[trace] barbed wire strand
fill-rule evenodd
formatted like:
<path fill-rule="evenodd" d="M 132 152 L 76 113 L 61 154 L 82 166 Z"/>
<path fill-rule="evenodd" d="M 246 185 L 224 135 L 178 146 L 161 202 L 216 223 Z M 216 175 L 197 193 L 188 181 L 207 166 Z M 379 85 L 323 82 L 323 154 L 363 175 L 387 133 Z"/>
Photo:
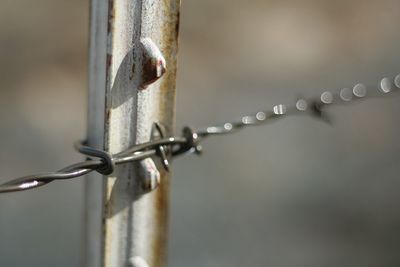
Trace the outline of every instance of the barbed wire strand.
<path fill-rule="evenodd" d="M 400 74 L 393 79 L 386 77 L 382 79 L 377 87 L 368 87 L 360 83 L 355 85 L 352 89 L 348 88 L 344 88 L 339 91 L 334 93 L 326 91 L 319 95 L 319 97 L 310 99 L 302 98 L 297 99 L 294 105 L 286 105 L 282 104 L 276 105 L 270 110 L 257 112 L 252 115 L 247 115 L 242 117 L 238 120 L 230 121 L 214 126 L 210 126 L 194 131 L 188 127 L 184 127 L 182 137 L 165 137 L 161 129 L 159 124 L 155 123 L 155 127 L 158 132 L 158 138 L 145 143 L 139 144 L 117 154 L 111 155 L 105 151 L 95 149 L 87 146 L 85 142 L 80 142 L 75 144 L 75 148 L 81 153 L 89 157 L 87 160 L 70 165 L 56 172 L 52 172 L 40 174 L 30 175 L 14 179 L 10 181 L 0 185 L 0 193 L 22 191 L 40 187 L 49 183 L 55 180 L 62 180 L 76 178 L 87 174 L 91 172 L 96 171 L 104 175 L 108 175 L 112 173 L 116 165 L 125 164 L 131 162 L 139 161 L 151 157 L 156 156 L 160 157 L 165 168 L 168 170 L 168 158 L 177 156 L 186 153 L 201 153 L 201 148 L 199 143 L 209 136 L 230 134 L 249 126 L 262 125 L 290 115 L 306 114 L 327 122 L 331 121 L 325 109 L 330 106 L 347 104 L 352 103 L 368 98 L 385 97 L 400 92 Z"/>

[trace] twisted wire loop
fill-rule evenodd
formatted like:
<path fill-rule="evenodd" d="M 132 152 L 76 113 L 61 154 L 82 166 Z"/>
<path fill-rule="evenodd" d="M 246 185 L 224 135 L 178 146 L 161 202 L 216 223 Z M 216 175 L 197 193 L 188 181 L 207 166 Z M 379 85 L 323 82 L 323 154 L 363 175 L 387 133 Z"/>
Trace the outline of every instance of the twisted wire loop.
<path fill-rule="evenodd" d="M 108 175 L 112 173 L 117 165 L 142 160 L 146 158 L 155 156 L 159 157 L 164 168 L 169 171 L 169 158 L 188 153 L 192 153 L 201 154 L 201 148 L 199 143 L 209 136 L 230 134 L 249 126 L 253 126 L 265 124 L 290 115 L 299 115 L 303 114 L 308 115 L 326 122 L 331 122 L 330 116 L 326 111 L 326 107 L 337 105 L 352 103 L 367 98 L 383 97 L 400 92 L 400 73 L 393 80 L 386 77 L 381 80 L 378 87 L 368 87 L 360 83 L 355 85 L 352 89 L 348 88 L 344 88 L 337 92 L 332 92 L 326 91 L 317 97 L 312 99 L 298 98 L 294 105 L 276 105 L 270 110 L 257 112 L 252 115 L 243 116 L 239 120 L 229 121 L 219 125 L 206 127 L 195 131 L 189 127 L 184 127 L 182 136 L 178 137 L 167 137 L 163 126 L 158 123 L 153 123 L 152 135 L 152 139 L 148 142 L 136 145 L 126 150 L 113 155 L 107 152 L 89 147 L 85 142 L 80 142 L 75 144 L 75 148 L 81 153 L 88 157 L 85 161 L 70 165 L 56 172 L 45 173 L 20 177 L 0 185 L 0 193 L 22 191 L 39 187 L 47 184 L 55 180 L 71 179 L 85 175 L 93 171 L 96 171 L 104 175 Z"/>
<path fill-rule="evenodd" d="M 108 152 L 88 147 L 85 142 L 77 142 L 74 147 L 81 153 L 89 157 L 85 161 L 70 165 L 56 172 L 45 173 L 20 177 L 0 185 L 0 193 L 22 191 L 39 187 L 47 184 L 55 180 L 71 179 L 85 175 L 93 171 L 96 171 L 104 175 L 110 175 L 114 170 L 116 165 L 124 164 L 130 162 L 139 161 L 143 159 L 161 154 L 159 151 L 162 149 L 163 161 L 167 160 L 168 155 L 179 155 L 184 153 L 191 149 L 188 145 L 190 141 L 184 137 L 166 137 L 160 136 L 161 138 L 144 143 L 136 145 L 126 150 L 113 155 Z"/>

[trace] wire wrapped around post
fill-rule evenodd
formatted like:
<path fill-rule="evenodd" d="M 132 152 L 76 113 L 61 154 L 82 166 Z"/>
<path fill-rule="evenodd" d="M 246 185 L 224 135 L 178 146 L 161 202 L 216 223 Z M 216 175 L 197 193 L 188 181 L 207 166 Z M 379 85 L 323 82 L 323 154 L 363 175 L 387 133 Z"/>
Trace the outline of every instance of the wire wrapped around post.
<path fill-rule="evenodd" d="M 301 98 L 296 101 L 294 105 L 290 106 L 282 104 L 276 105 L 270 110 L 257 112 L 252 115 L 247 115 L 242 117 L 238 120 L 230 121 L 214 126 L 209 126 L 196 131 L 189 127 L 184 127 L 182 136 L 166 137 L 162 129 L 162 125 L 156 122 L 153 125 L 153 130 L 157 133 L 152 141 L 136 145 L 126 150 L 113 155 L 107 152 L 86 146 L 86 142 L 77 142 L 74 147 L 81 153 L 89 157 L 85 161 L 70 165 L 58 171 L 20 177 L 0 185 L 0 193 L 22 191 L 37 188 L 56 180 L 62 180 L 76 178 L 87 174 L 93 171 L 96 171 L 104 175 L 112 174 L 116 166 L 136 161 L 155 156 L 161 158 L 161 163 L 167 171 L 169 167 L 169 158 L 188 153 L 192 153 L 201 154 L 201 149 L 200 142 L 209 136 L 230 134 L 249 126 L 253 126 L 262 125 L 290 115 L 308 115 L 330 123 L 330 117 L 326 110 L 330 106 L 347 104 L 368 98 L 384 97 L 400 92 L 400 75 L 398 75 L 392 80 L 388 78 L 383 78 L 380 82 L 378 87 L 368 87 L 362 84 L 357 84 L 351 89 L 345 88 L 335 93 L 325 91 L 318 97 L 310 99 Z"/>

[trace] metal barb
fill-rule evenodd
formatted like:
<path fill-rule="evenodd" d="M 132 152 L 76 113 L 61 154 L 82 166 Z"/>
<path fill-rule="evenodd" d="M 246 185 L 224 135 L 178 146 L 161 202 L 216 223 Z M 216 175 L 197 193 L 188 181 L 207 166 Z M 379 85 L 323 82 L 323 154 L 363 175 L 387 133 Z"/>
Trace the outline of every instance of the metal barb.
<path fill-rule="evenodd" d="M 282 104 L 276 105 L 270 110 L 264 111 L 259 111 L 251 115 L 242 116 L 239 120 L 225 122 L 218 125 L 211 126 L 200 129 L 196 133 L 201 140 L 209 136 L 230 134 L 249 126 L 254 126 L 266 124 L 280 118 L 284 118 L 290 115 L 309 115 L 322 121 L 331 124 L 332 120 L 331 115 L 327 112 L 327 108 L 332 106 L 355 103 L 361 100 L 369 98 L 386 97 L 400 92 L 400 73 L 392 80 L 386 77 L 381 80 L 378 87 L 368 87 L 360 83 L 355 85 L 352 89 L 344 88 L 337 93 L 333 93 L 328 91 L 323 92 L 320 96 L 308 99 L 304 98 L 299 98 L 294 105 L 286 105 Z"/>
<path fill-rule="evenodd" d="M 68 166 L 56 172 L 33 175 L 17 178 L 1 185 L 0 186 L 0 193 L 22 191 L 39 187 L 49 183 L 55 180 L 70 179 L 82 176 L 94 171 L 96 171 L 104 175 L 108 175 L 112 173 L 116 165 L 124 164 L 130 162 L 139 161 L 154 156 L 160 156 L 164 167 L 168 170 L 169 164 L 167 155 L 172 151 L 181 151 L 181 146 L 187 148 L 187 139 L 182 137 L 164 137 L 165 133 L 161 125 L 154 126 L 155 132 L 159 134 L 158 138 L 145 143 L 139 144 L 117 154 L 111 155 L 107 152 L 86 146 L 86 142 L 77 142 L 74 147 L 84 155 L 90 157 L 85 161 Z M 92 159 L 92 157 L 97 158 L 99 159 Z"/>
<path fill-rule="evenodd" d="M 169 167 L 168 152 L 168 147 L 165 145 L 159 145 L 156 149 L 158 155 L 161 159 L 162 164 L 165 170 L 168 171 L 169 171 Z M 152 137 L 153 139 L 160 138 L 162 138 L 161 139 L 165 137 L 165 130 L 163 126 L 159 123 L 158 122 L 154 122 L 153 124 L 152 133 Z"/>
<path fill-rule="evenodd" d="M 386 77 L 381 80 L 378 87 L 367 87 L 361 83 L 357 84 L 351 89 L 347 88 L 341 89 L 338 93 L 334 93 L 327 91 L 323 92 L 319 97 L 311 99 L 299 98 L 293 106 L 289 106 L 281 104 L 274 106 L 271 110 L 265 111 L 259 111 L 252 115 L 247 115 L 235 121 L 229 121 L 216 126 L 211 126 L 195 131 L 189 127 L 185 127 L 181 136 L 167 137 L 164 127 L 157 122 L 153 124 L 151 141 L 136 145 L 126 150 L 114 155 L 109 154 L 108 152 L 88 147 L 85 142 L 77 143 L 75 146 L 78 151 L 88 157 L 86 161 L 80 162 L 66 167 L 56 172 L 47 173 L 27 176 L 15 179 L 0 185 L 0 193 L 22 191 L 39 187 L 47 184 L 55 180 L 71 179 L 85 175 L 93 171 L 96 171 L 104 175 L 108 175 L 112 173 L 117 165 L 138 161 L 154 156 L 160 157 L 165 170 L 169 171 L 169 158 L 192 152 L 198 154 L 202 153 L 199 143 L 208 136 L 233 133 L 248 126 L 253 126 L 265 124 L 290 115 L 297 115 L 302 114 L 309 115 L 327 122 L 332 122 L 326 109 L 331 106 L 352 103 L 359 100 L 376 97 L 383 97 L 400 92 L 400 73 L 392 80 Z"/>

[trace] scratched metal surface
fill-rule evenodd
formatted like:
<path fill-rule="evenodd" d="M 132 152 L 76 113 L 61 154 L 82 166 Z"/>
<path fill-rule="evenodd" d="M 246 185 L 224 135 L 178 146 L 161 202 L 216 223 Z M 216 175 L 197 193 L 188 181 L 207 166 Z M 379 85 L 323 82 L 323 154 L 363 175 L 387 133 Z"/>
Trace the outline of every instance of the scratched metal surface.
<path fill-rule="evenodd" d="M 200 158 L 193 156 L 176 159 L 173 164 L 169 253 L 169 266 L 398 266 L 400 243 L 398 201 L 399 99 L 367 101 L 352 107 L 333 109 L 334 127 L 306 118 L 290 118 L 262 128 L 250 129 L 232 136 L 211 139 L 204 144 L 204 154 Z M 187 123 L 201 127 L 282 103 L 292 103 L 299 92 L 308 95 L 351 86 L 358 82 L 375 83 L 384 75 L 395 76 L 400 70 L 398 1 L 228 1 L 208 1 L 183 1 L 178 67 L 177 128 Z M 72 142 L 85 135 L 85 81 L 86 47 L 87 3 L 79 1 L 38 0 L 28 8 L 20 8 L 29 1 L 0 2 L 1 88 L 0 92 L 1 182 L 17 175 L 56 169 L 81 158 L 72 149 Z M 36 191 L 0 196 L 0 257 L 2 266 L 77 266 L 82 252 L 80 223 L 82 218 L 83 185 L 81 179 L 52 184 Z"/>

